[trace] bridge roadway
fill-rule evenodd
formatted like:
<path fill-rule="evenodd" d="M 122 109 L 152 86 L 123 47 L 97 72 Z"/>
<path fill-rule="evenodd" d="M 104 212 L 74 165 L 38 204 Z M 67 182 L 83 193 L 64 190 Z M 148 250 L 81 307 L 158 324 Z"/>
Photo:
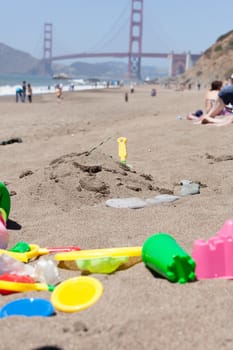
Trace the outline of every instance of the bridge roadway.
<path fill-rule="evenodd" d="M 133 53 L 125 52 L 117 53 L 113 52 L 115 53 L 89 53 L 71 54 L 55 56 L 53 56 L 49 59 L 52 61 L 81 58 L 99 58 L 108 57 L 123 58 L 134 57 L 138 57 L 138 53 Z M 177 57 L 175 58 L 183 57 L 187 55 L 187 53 L 179 54 L 177 54 L 172 52 L 170 53 L 141 53 L 140 55 L 141 59 L 142 57 L 147 58 L 167 58 L 171 55 L 173 55 Z M 192 59 L 197 60 L 200 56 L 200 54 L 190 54 Z"/>

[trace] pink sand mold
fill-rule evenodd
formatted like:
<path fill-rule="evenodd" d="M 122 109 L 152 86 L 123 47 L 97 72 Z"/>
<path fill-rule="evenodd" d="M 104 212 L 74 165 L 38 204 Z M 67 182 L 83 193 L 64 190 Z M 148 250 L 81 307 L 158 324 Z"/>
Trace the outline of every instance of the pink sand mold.
<path fill-rule="evenodd" d="M 224 224 L 221 229 L 217 232 L 217 236 L 224 237 L 233 237 L 233 219 L 230 219 L 226 221 L 225 220 Z"/>
<path fill-rule="evenodd" d="M 202 240 L 196 240 L 193 247 L 192 256 L 196 263 L 196 278 L 199 279 L 222 278 L 229 279 L 233 279 L 233 235 L 231 236 L 221 236 L 211 237 L 208 241 Z"/>

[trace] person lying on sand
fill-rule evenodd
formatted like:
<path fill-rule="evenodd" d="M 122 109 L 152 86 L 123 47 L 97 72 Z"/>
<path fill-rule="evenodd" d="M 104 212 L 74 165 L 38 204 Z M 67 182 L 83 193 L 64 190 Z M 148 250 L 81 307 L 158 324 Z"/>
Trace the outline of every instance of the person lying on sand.
<path fill-rule="evenodd" d="M 231 124 L 233 121 L 233 85 L 227 85 L 222 88 L 218 94 L 217 100 L 215 102 L 213 106 L 208 113 L 199 118 L 199 121 L 194 124 L 209 124 L 207 123 L 213 124 L 218 126 L 222 126 Z"/>

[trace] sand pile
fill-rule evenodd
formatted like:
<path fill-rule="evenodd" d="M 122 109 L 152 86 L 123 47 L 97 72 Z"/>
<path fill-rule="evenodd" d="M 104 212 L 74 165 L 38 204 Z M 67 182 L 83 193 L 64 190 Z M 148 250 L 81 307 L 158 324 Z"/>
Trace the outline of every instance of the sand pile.
<path fill-rule="evenodd" d="M 38 173 L 43 173 L 43 175 L 27 171 L 20 176 L 26 181 L 30 178 L 31 186 L 25 186 L 25 190 L 30 192 L 31 198 L 36 200 L 40 195 L 40 200 L 45 200 L 52 204 L 54 204 L 64 211 L 68 211 L 72 207 L 80 208 L 88 206 L 93 206 L 106 201 L 107 199 L 114 198 L 138 197 L 143 198 L 155 196 L 159 194 L 172 194 L 172 190 L 160 188 L 156 185 L 151 175 L 140 173 L 130 167 L 95 149 L 93 150 L 80 153 L 72 153 L 64 155 L 51 161 L 49 165 L 44 169 L 38 170 Z M 71 199 L 67 204 L 67 198 Z M 43 176 L 43 180 L 41 182 L 41 176 Z M 37 179 L 40 179 L 39 184 Z"/>

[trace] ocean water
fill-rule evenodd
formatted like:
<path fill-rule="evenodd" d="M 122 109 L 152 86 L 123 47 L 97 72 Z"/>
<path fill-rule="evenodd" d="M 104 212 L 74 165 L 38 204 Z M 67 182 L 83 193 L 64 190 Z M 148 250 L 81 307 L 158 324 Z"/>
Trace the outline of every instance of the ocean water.
<path fill-rule="evenodd" d="M 8 96 L 15 95 L 16 87 L 21 86 L 23 81 L 26 81 L 26 83 L 30 83 L 32 87 L 33 94 L 50 93 L 54 93 L 56 84 L 63 84 L 63 91 L 67 91 L 71 90 L 71 84 L 74 83 L 74 90 L 86 90 L 96 88 L 105 88 L 107 84 L 106 82 L 98 82 L 97 84 L 86 81 L 79 79 L 70 80 L 66 79 L 53 79 L 50 77 L 23 75 L 0 75 L 0 96 Z"/>

